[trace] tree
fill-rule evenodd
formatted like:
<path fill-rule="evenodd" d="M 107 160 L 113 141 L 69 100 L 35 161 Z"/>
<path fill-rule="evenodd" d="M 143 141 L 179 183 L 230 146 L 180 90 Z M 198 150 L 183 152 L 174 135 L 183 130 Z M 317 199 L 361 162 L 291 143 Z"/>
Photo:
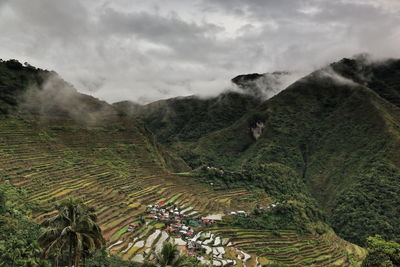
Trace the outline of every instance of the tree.
<path fill-rule="evenodd" d="M 125 261 L 123 260 L 119 257 L 115 255 L 111 255 L 107 253 L 107 252 L 104 247 L 103 249 L 97 251 L 91 255 L 91 257 L 86 260 L 84 264 L 84 267 L 144 267 L 142 264 L 130 261 Z M 155 266 L 150 266 L 153 267 Z"/>
<path fill-rule="evenodd" d="M 400 266 L 400 244 L 396 242 L 392 241 L 385 241 L 381 236 L 377 235 L 376 236 L 367 238 L 366 246 L 368 251 L 368 254 L 363 263 L 361 267 L 383 267 Z"/>
<path fill-rule="evenodd" d="M 187 266 L 184 262 L 184 258 L 179 255 L 179 250 L 177 249 L 177 245 L 172 243 L 164 243 L 161 252 L 157 253 L 156 254 L 156 260 L 159 266 L 164 267 L 170 266 L 177 267 L 182 267 Z"/>
<path fill-rule="evenodd" d="M 44 250 L 43 257 L 47 258 L 53 254 L 57 263 L 60 257 L 67 251 L 69 266 L 73 266 L 78 267 L 80 262 L 81 256 L 84 250 L 94 250 L 101 249 L 105 241 L 102 236 L 100 227 L 96 223 L 97 219 L 94 213 L 94 209 L 85 205 L 80 199 L 69 198 L 61 203 L 57 208 L 58 212 L 52 217 L 45 221 L 43 224 L 46 228 L 45 232 L 39 237 L 39 243 Z"/>
<path fill-rule="evenodd" d="M 6 208 L 5 204 L 6 202 L 6 200 L 4 192 L 0 191 L 0 215 L 1 215 L 5 212 Z"/>
<path fill-rule="evenodd" d="M 29 201 L 25 198 L 25 194 L 19 189 L 8 183 L 0 184 L 0 266 L 19 267 L 32 267 L 47 266 L 47 262 L 38 260 L 41 250 L 38 244 L 37 239 L 41 232 L 39 225 L 30 220 L 28 216 L 30 215 L 30 206 Z"/>

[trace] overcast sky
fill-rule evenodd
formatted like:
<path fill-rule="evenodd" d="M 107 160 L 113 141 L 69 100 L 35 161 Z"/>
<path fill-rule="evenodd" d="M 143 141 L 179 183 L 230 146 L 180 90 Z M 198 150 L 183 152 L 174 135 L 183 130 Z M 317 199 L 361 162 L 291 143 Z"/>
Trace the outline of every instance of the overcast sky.
<path fill-rule="evenodd" d="M 143 102 L 176 96 L 193 94 L 210 95 L 218 93 L 228 87 L 230 79 L 238 74 L 258 72 L 271 72 L 277 70 L 311 70 L 330 62 L 362 52 L 368 52 L 378 57 L 400 57 L 400 0 L 189 0 L 120 0 L 116 1 L 98 0 L 0 0 L 0 59 L 14 58 L 38 67 L 54 70 L 80 90 L 110 102 L 128 99 Z"/>

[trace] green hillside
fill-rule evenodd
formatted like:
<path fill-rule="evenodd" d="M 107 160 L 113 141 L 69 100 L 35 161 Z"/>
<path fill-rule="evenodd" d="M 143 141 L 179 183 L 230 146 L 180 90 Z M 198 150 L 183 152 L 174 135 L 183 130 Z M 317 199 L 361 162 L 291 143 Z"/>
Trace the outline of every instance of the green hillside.
<path fill-rule="evenodd" d="M 270 100 L 257 103 L 261 93 L 245 94 L 235 94 L 235 102 L 228 97 L 231 93 L 209 100 L 198 99 L 194 97 L 171 99 L 152 103 L 144 107 L 136 106 L 130 113 L 141 119 L 157 136 L 158 140 L 177 152 L 191 167 L 210 166 L 224 169 L 225 174 L 215 177 L 228 186 L 253 186 L 257 184 L 269 193 L 288 196 L 310 200 L 316 199 L 331 225 L 347 240 L 363 244 L 368 236 L 378 233 L 387 238 L 400 240 L 398 213 L 399 195 L 399 150 L 400 60 L 391 59 L 377 62 L 372 61 L 366 54 L 350 59 L 343 59 L 300 80 Z M 258 74 L 238 75 L 232 81 L 251 92 L 257 90 L 254 81 L 264 76 Z M 227 105 L 218 105 L 216 116 L 209 116 L 215 109 L 215 105 L 210 106 L 217 98 Z M 226 114 L 233 114 L 221 123 L 219 118 L 225 118 Z M 246 105 L 245 99 L 253 99 L 250 106 Z M 256 131 L 263 134 L 256 137 Z"/>
<path fill-rule="evenodd" d="M 347 240 L 360 244 L 364 243 L 367 236 L 379 233 L 389 239 L 400 240 L 398 213 L 400 200 L 399 192 L 400 110 L 395 104 L 396 98 L 399 91 L 399 61 L 391 60 L 387 62 L 371 63 L 357 59 L 345 59 L 327 68 L 317 71 L 298 81 L 276 96 L 260 105 L 227 128 L 203 136 L 194 149 L 196 161 L 230 171 L 237 175 L 231 175 L 230 183 L 245 183 L 257 184 L 269 191 L 277 182 L 294 180 L 303 185 L 302 194 L 308 198 L 312 196 L 327 215 L 329 222 L 340 235 Z M 371 87 L 346 79 L 332 70 L 339 70 L 351 78 L 362 69 L 369 69 Z M 250 129 L 255 129 L 257 124 L 263 123 L 261 135 L 257 140 Z M 286 186 L 288 195 L 294 195 L 291 188 Z"/>
<path fill-rule="evenodd" d="M 197 167 L 203 163 L 198 161 L 192 151 L 199 139 L 209 133 L 228 127 L 243 116 L 263 102 L 263 99 L 276 92 L 282 85 L 286 76 L 291 74 L 287 72 L 274 72 L 274 73 L 238 75 L 231 80 L 236 86 L 236 91 L 230 90 L 224 92 L 217 96 L 207 98 L 194 96 L 180 97 L 157 101 L 146 105 L 140 105 L 132 102 L 126 101 L 115 103 L 112 105 L 122 112 L 133 116 L 142 121 L 156 136 L 158 141 L 176 153 L 186 161 L 192 167 Z"/>
<path fill-rule="evenodd" d="M 143 106 L 128 102 L 122 102 L 116 103 L 113 105 L 126 114 L 132 115 L 141 120 L 156 136 L 158 141 L 174 151 L 181 157 L 191 164 L 193 157 L 190 147 L 195 144 L 199 138 L 213 131 L 227 127 L 260 103 L 262 102 L 253 96 L 234 92 L 226 92 L 217 97 L 206 99 L 202 99 L 195 96 L 177 98 L 162 100 Z"/>

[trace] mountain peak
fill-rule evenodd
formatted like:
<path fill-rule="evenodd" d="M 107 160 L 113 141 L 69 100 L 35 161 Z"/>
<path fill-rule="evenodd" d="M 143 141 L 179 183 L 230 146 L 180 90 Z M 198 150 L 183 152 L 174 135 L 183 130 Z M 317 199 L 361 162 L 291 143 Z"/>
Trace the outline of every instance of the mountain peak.
<path fill-rule="evenodd" d="M 258 74 L 260 73 L 255 73 L 239 75 L 230 80 L 231 82 L 237 86 L 241 91 L 247 94 L 250 94 L 258 98 L 267 99 L 273 96 L 281 91 L 287 87 L 291 82 L 290 77 L 292 73 L 285 71 L 275 71 L 277 72 Z"/>

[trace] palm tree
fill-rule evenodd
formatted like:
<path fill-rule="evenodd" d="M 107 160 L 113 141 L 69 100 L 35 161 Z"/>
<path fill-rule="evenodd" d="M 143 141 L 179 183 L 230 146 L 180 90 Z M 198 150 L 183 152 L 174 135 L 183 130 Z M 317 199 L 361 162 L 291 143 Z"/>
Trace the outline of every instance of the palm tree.
<path fill-rule="evenodd" d="M 44 250 L 43 255 L 44 258 L 48 258 L 52 253 L 55 253 L 55 259 L 57 263 L 59 259 L 68 249 L 69 267 L 73 266 L 78 267 L 83 250 L 101 249 L 105 241 L 102 236 L 100 227 L 96 223 L 97 219 L 94 213 L 94 209 L 85 205 L 81 199 L 69 198 L 61 203 L 57 208 L 58 212 L 52 217 L 47 220 L 42 224 L 48 228 L 39 238 L 39 243 Z"/>
<path fill-rule="evenodd" d="M 177 245 L 172 243 L 164 243 L 161 252 L 155 254 L 156 258 L 157 264 L 162 267 L 167 267 L 171 266 L 176 267 L 183 267 L 187 265 L 184 262 L 184 258 L 179 256 L 179 252 L 177 248 Z"/>

